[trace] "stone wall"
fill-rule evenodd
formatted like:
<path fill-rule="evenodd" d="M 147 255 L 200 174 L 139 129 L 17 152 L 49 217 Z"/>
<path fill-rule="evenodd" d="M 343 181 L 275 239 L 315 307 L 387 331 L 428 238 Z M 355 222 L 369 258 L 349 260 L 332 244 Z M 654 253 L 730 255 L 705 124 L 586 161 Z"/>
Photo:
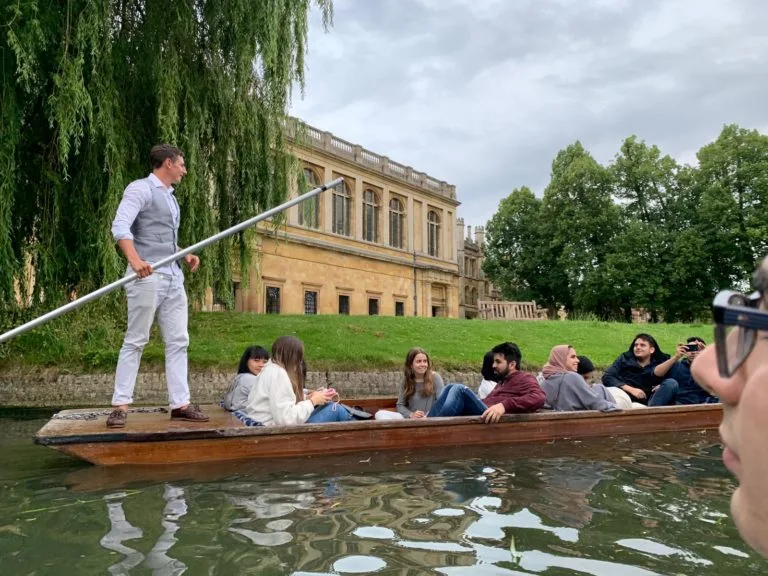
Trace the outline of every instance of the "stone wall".
<path fill-rule="evenodd" d="M 41 372 L 0 375 L 0 406 L 13 407 L 47 407 L 54 408 L 100 406 L 109 405 L 112 395 L 114 374 L 91 374 L 81 375 L 67 374 L 50 371 Z M 343 398 L 385 396 L 396 396 L 397 387 L 402 378 L 402 372 L 309 372 L 307 382 L 307 388 L 335 387 Z M 193 401 L 202 404 L 218 403 L 235 374 L 220 372 L 198 372 L 190 374 L 190 387 Z M 167 392 L 164 374 L 148 372 L 139 375 L 135 393 L 135 404 L 152 405 L 167 405 Z M 442 372 L 441 376 L 446 383 L 459 382 L 476 389 L 480 381 L 480 375 L 476 373 L 462 373 Z"/>

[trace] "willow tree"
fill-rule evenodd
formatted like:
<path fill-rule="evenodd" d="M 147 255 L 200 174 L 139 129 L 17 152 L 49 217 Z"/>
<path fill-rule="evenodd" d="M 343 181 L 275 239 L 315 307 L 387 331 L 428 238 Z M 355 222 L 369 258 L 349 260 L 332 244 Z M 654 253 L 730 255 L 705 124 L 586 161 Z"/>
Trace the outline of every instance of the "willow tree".
<path fill-rule="evenodd" d="M 147 174 L 147 155 L 152 144 L 163 141 L 174 143 L 184 151 L 189 173 L 177 192 L 183 215 L 180 242 L 186 246 L 282 201 L 289 192 L 292 161 L 285 148 L 282 129 L 293 86 L 302 88 L 310 0 L 0 0 L 0 40 L 2 85 L 0 101 L 0 302 L 14 306 L 14 281 L 37 303 L 44 293 L 47 307 L 74 291 L 80 294 L 121 275 L 125 266 L 110 235 L 110 223 L 127 182 Z M 205 285 L 229 286 L 233 250 L 248 262 L 248 236 L 231 239 L 207 250 L 194 286 L 198 294 Z M 314 0 L 327 26 L 332 16 L 332 0 Z"/>

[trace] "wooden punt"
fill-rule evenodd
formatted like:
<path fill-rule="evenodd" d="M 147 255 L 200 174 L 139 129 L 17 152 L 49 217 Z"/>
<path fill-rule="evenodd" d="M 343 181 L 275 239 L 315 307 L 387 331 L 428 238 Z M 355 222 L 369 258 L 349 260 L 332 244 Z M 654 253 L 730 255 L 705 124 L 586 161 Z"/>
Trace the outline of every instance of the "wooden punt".
<path fill-rule="evenodd" d="M 265 427 L 249 427 L 219 406 L 203 406 L 211 417 L 207 423 L 171 421 L 167 412 L 130 413 L 125 429 L 106 429 L 105 416 L 89 419 L 76 419 L 79 414 L 104 411 L 99 409 L 66 410 L 58 413 L 36 434 L 35 442 L 98 465 L 137 465 L 198 463 L 263 458 L 303 457 L 316 455 L 358 453 L 397 449 L 444 448 L 449 456 L 472 446 L 503 444 L 538 443 L 561 439 L 574 439 L 713 429 L 719 425 L 722 415 L 721 405 L 674 406 L 607 413 L 590 411 L 570 412 L 543 411 L 532 414 L 505 415 L 499 423 L 487 425 L 478 417 L 435 418 L 414 420 L 389 420 Z M 346 402 L 372 412 L 381 408 L 394 409 L 394 398 L 381 399 L 355 399 Z"/>

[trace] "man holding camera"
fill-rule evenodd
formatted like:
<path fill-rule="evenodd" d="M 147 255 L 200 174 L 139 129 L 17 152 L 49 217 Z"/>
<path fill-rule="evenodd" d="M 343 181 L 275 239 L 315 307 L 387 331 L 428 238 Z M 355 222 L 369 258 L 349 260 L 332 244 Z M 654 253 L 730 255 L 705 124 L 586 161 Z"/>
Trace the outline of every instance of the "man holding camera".
<path fill-rule="evenodd" d="M 693 377 L 691 371 L 691 363 L 706 346 L 704 340 L 696 336 L 688 337 L 685 345 L 681 344 L 677 346 L 676 352 L 671 358 L 655 367 L 654 374 L 658 377 L 667 377 L 678 381 L 678 390 L 674 398 L 674 404 L 681 405 L 711 403 L 718 402 L 718 399 L 700 387 Z"/>

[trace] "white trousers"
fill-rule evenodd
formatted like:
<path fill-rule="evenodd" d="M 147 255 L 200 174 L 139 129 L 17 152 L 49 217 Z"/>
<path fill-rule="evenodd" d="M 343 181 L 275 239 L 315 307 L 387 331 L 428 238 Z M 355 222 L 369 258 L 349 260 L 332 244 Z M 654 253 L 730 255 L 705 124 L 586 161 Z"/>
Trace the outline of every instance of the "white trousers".
<path fill-rule="evenodd" d="M 182 277 L 153 272 L 150 276 L 130 283 L 126 287 L 128 310 L 127 330 L 119 355 L 115 378 L 115 385 L 112 406 L 131 404 L 143 350 L 149 339 L 153 321 L 157 318 L 165 346 L 165 365 L 170 409 L 182 407 L 190 402 L 187 349 L 189 343 L 187 298 Z"/>
<path fill-rule="evenodd" d="M 610 386 L 605 387 L 613 397 L 618 408 L 625 410 L 643 408 L 648 407 L 638 402 L 634 402 L 628 393 L 618 387 Z"/>

